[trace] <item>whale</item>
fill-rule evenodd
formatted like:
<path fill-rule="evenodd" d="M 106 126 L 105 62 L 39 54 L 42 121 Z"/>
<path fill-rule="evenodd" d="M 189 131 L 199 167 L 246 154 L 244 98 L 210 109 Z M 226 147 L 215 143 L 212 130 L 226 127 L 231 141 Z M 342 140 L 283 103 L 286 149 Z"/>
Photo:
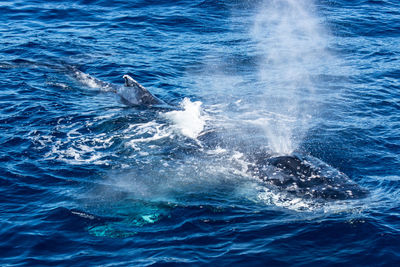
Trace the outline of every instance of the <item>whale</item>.
<path fill-rule="evenodd" d="M 124 104 L 131 106 L 153 106 L 166 107 L 168 106 L 165 102 L 158 98 L 143 86 L 130 76 L 127 74 L 123 75 L 124 83 L 123 85 L 117 85 L 103 81 L 81 71 L 73 66 L 67 66 L 71 74 L 74 78 L 82 84 L 91 88 L 96 88 L 106 92 L 112 92 L 117 94 L 121 99 Z"/>
<path fill-rule="evenodd" d="M 18 68 L 30 67 L 34 68 L 41 67 L 53 70 L 58 72 L 65 73 L 79 83 L 88 88 L 97 89 L 103 92 L 111 92 L 116 93 L 124 104 L 131 106 L 152 106 L 169 109 L 172 107 L 154 95 L 137 81 L 127 74 L 123 75 L 124 83 L 123 85 L 118 85 L 101 80 L 78 69 L 75 65 L 71 65 L 61 61 L 59 64 L 42 62 L 35 62 L 23 59 L 15 59 L 10 62 L 0 62 L 0 68 Z M 62 84 L 58 82 L 50 84 L 54 85 L 58 85 Z"/>
<path fill-rule="evenodd" d="M 339 200 L 360 199 L 368 196 L 368 191 L 351 180 L 347 175 L 319 159 L 309 155 L 305 155 L 298 153 L 289 155 L 271 156 L 257 155 L 254 163 L 249 165 L 248 172 L 252 175 L 257 177 L 266 184 L 289 194 L 293 196 L 305 199 L 319 199 L 328 201 Z"/>
<path fill-rule="evenodd" d="M 241 159 L 240 164 L 237 164 L 235 157 L 232 165 L 238 173 L 244 174 L 264 186 L 276 192 L 283 193 L 287 196 L 304 199 L 311 199 L 324 202 L 328 201 L 362 199 L 369 195 L 369 191 L 352 180 L 348 175 L 320 159 L 311 155 L 305 151 L 299 150 L 286 154 L 278 154 L 265 147 L 254 147 L 253 141 L 248 142 L 246 141 L 234 139 L 232 135 L 227 134 L 221 129 L 210 129 L 200 135 L 198 139 L 202 145 L 202 149 L 206 149 L 210 151 L 222 150 L 227 151 L 232 151 L 239 155 Z"/>

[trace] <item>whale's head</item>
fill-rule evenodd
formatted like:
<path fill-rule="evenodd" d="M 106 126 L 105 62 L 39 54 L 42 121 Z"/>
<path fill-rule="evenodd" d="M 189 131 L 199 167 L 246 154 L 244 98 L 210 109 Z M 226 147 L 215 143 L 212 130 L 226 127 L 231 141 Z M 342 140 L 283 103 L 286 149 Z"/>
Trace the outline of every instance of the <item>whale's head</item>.
<path fill-rule="evenodd" d="M 261 157 L 254 166 L 248 166 L 252 174 L 259 177 L 266 183 L 274 186 L 286 192 L 301 198 L 312 198 L 330 200 L 335 200 L 358 199 L 366 197 L 369 194 L 367 190 L 350 180 L 348 176 L 324 162 L 318 159 L 308 155 L 293 154 L 293 155 L 270 157 Z"/>

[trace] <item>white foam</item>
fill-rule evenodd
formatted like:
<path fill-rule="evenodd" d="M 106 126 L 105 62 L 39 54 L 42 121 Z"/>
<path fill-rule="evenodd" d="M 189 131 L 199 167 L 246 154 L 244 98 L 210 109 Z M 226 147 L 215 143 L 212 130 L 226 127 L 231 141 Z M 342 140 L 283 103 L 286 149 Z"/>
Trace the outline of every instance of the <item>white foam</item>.
<path fill-rule="evenodd" d="M 45 154 L 45 159 L 62 161 L 70 164 L 77 165 L 84 164 L 109 165 L 111 161 L 104 159 L 110 154 L 104 151 L 106 148 L 110 147 L 113 143 L 114 136 L 107 136 L 106 134 L 102 133 L 95 135 L 88 135 L 80 133 L 79 131 L 86 122 L 66 124 L 60 124 L 64 119 L 59 119 L 55 129 L 57 131 L 64 132 L 67 138 L 63 139 L 57 139 L 57 137 L 48 133 L 45 134 L 38 131 L 34 131 L 30 132 L 29 136 L 35 146 L 35 149 L 42 150 L 48 150 Z"/>
<path fill-rule="evenodd" d="M 201 106 L 202 102 L 198 101 L 192 102 L 186 97 L 181 104 L 182 110 L 173 111 L 165 113 L 164 116 L 168 119 L 174 123 L 174 128 L 181 134 L 190 138 L 196 139 L 203 130 L 206 123 L 206 117 L 203 113 Z"/>
<path fill-rule="evenodd" d="M 315 202 L 296 197 L 292 197 L 282 192 L 271 190 L 264 186 L 258 186 L 259 193 L 256 195 L 258 200 L 267 204 L 272 205 L 283 208 L 300 212 L 302 211 L 306 211 L 310 212 L 320 208 L 320 203 Z"/>
<path fill-rule="evenodd" d="M 226 154 L 227 152 L 227 150 L 218 146 L 213 150 L 207 150 L 206 153 L 212 155 L 219 155 Z"/>
<path fill-rule="evenodd" d="M 51 86 L 58 87 L 65 90 L 69 90 L 71 89 L 70 86 L 64 83 L 58 82 L 47 82 L 47 84 Z"/>
<path fill-rule="evenodd" d="M 127 129 L 123 131 L 124 135 L 121 137 L 129 140 L 125 143 L 125 147 L 131 147 L 132 149 L 141 151 L 140 144 L 145 144 L 146 148 L 154 149 L 155 147 L 154 145 L 150 145 L 151 142 L 174 136 L 173 135 L 173 130 L 169 128 L 164 124 L 158 123 L 154 121 L 143 123 L 138 123 L 130 125 Z M 131 138 L 134 136 L 141 136 L 136 138 Z"/>

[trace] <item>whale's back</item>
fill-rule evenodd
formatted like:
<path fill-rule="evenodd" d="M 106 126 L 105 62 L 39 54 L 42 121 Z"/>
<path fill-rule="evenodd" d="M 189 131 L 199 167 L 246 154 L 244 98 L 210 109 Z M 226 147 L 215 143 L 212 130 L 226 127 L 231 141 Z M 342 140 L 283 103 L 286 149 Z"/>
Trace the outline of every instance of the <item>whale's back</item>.
<path fill-rule="evenodd" d="M 266 158 L 260 158 L 255 165 L 250 168 L 253 175 L 256 175 L 268 184 L 278 187 L 279 189 L 303 198 L 318 198 L 328 200 L 339 200 L 359 198 L 365 197 L 368 193 L 367 190 L 361 187 L 350 179 L 347 175 L 332 167 L 326 163 L 316 158 L 310 156 L 292 155 L 282 156 Z"/>

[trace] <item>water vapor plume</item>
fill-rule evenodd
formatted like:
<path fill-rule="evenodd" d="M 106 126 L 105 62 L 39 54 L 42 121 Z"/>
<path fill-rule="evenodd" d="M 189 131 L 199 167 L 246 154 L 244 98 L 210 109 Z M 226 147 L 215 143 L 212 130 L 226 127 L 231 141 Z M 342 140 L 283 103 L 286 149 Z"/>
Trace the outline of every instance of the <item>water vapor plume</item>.
<path fill-rule="evenodd" d="M 254 42 L 259 60 L 258 65 L 258 78 L 262 88 L 260 93 L 262 96 L 258 103 L 268 116 L 255 119 L 265 131 L 269 146 L 272 151 L 279 154 L 289 154 L 295 150 L 311 125 L 316 108 L 315 99 L 315 85 L 311 76 L 318 74 L 326 63 L 330 55 L 326 50 L 327 43 L 324 30 L 319 19 L 316 15 L 315 7 L 312 0 L 267 0 L 262 4 L 254 20 L 254 25 L 251 32 L 251 38 Z"/>

